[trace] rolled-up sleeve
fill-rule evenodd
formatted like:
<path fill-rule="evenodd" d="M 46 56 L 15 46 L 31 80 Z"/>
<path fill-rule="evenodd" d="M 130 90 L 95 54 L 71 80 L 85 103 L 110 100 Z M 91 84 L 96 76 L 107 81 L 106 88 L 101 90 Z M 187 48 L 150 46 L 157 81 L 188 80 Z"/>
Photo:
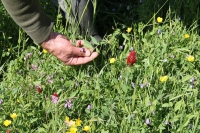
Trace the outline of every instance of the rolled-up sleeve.
<path fill-rule="evenodd" d="M 10 15 L 13 19 L 36 43 L 41 43 L 47 39 L 50 34 L 51 31 L 53 26 L 53 21 L 45 14 L 40 5 L 39 0 L 2 0 L 2 2 L 4 6 Z"/>

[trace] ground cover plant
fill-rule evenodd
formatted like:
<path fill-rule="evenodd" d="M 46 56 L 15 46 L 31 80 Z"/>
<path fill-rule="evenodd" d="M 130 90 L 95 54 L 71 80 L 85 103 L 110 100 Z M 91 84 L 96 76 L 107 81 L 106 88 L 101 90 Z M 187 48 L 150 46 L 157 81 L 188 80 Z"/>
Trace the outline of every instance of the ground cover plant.
<path fill-rule="evenodd" d="M 1 20 L 0 27 L 0 52 L 1 56 L 0 63 L 0 132 L 39 133 L 82 133 L 84 132 L 95 133 L 167 133 L 172 132 L 196 133 L 200 132 L 199 118 L 200 100 L 199 92 L 200 84 L 200 64 L 199 15 L 199 1 L 195 1 L 170 0 L 166 1 L 160 0 L 146 0 L 126 1 L 102 0 L 100 1 L 93 1 L 97 14 L 96 19 L 100 33 L 104 36 L 102 44 L 98 49 L 100 53 L 99 57 L 93 61 L 85 65 L 72 67 L 64 65 L 53 56 L 41 48 L 38 44 L 34 44 L 31 40 L 11 19 L 1 4 L 0 5 Z M 43 8 L 55 21 L 54 30 L 64 34 L 73 40 L 80 38 L 89 40 L 91 38 L 78 35 L 78 30 L 69 30 L 74 24 L 68 24 L 66 27 L 62 25 L 62 17 L 59 10 L 55 9 L 52 5 L 50 1 L 41 1 Z M 136 61 L 132 60 L 136 52 Z"/>

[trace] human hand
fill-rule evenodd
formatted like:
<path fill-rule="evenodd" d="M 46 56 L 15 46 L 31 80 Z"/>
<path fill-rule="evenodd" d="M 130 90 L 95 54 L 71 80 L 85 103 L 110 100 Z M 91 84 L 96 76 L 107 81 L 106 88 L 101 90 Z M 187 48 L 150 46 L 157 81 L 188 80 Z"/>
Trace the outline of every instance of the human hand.
<path fill-rule="evenodd" d="M 98 55 L 98 53 L 91 50 L 83 47 L 84 45 L 84 41 L 82 40 L 77 40 L 76 42 L 76 46 L 73 46 L 72 41 L 67 38 L 63 35 L 55 32 L 51 32 L 49 38 L 41 44 L 42 47 L 55 56 L 61 61 L 67 65 L 78 65 L 85 64 L 91 61 L 97 57 Z"/>

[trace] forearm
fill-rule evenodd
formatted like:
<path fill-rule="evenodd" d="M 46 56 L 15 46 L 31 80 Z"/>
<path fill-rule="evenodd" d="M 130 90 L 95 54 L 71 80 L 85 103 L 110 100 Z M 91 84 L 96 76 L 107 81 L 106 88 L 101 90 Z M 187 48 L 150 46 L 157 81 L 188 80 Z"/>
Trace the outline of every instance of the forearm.
<path fill-rule="evenodd" d="M 2 0 L 4 6 L 15 22 L 37 43 L 41 43 L 47 39 L 52 29 L 53 23 L 51 19 L 45 14 L 41 8 L 38 0 Z"/>

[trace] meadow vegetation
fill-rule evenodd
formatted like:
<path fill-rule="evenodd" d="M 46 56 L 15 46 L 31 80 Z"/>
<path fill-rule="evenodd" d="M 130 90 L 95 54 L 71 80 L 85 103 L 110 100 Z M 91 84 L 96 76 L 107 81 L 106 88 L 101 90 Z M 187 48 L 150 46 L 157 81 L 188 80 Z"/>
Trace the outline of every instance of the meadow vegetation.
<path fill-rule="evenodd" d="M 31 40 L 24 31 L 17 26 L 0 3 L 0 56 L 0 133 L 4 133 L 7 131 L 23 133 L 81 133 L 85 132 L 92 133 L 187 133 L 200 133 L 200 124 L 199 120 L 200 114 L 200 97 L 199 93 L 200 83 L 200 41 L 199 32 L 200 2 L 196 0 L 123 0 L 119 1 L 115 0 L 92 0 L 95 7 L 95 18 L 100 33 L 103 37 L 103 40 L 96 49 L 100 52 L 98 58 L 85 65 L 77 66 L 66 66 Z M 64 34 L 72 40 L 81 39 L 89 40 L 90 37 L 79 35 L 79 28 L 76 23 L 67 23 L 64 27 L 59 9 L 54 8 L 50 1 L 41 0 L 41 4 L 45 11 L 51 18 L 55 20 L 54 30 Z M 126 59 L 131 51 L 135 51 L 137 60 L 132 66 L 127 65 Z"/>

